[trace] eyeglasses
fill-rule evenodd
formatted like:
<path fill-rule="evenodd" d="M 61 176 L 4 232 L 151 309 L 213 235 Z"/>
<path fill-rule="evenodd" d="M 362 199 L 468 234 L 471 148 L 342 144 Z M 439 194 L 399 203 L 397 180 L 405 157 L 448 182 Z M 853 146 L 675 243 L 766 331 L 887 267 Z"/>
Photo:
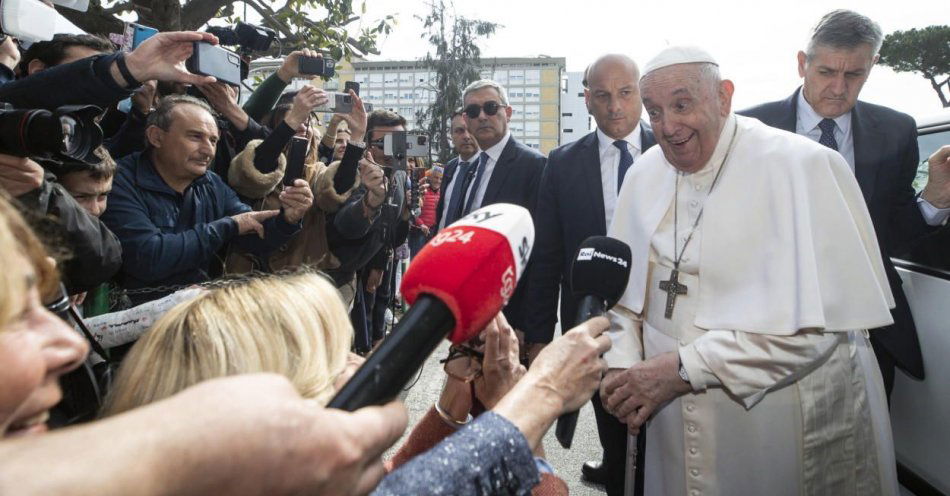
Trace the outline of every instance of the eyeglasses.
<path fill-rule="evenodd" d="M 463 109 L 463 110 L 467 117 L 474 119 L 478 118 L 482 110 L 488 116 L 493 116 L 497 114 L 500 108 L 506 107 L 492 100 L 481 105 L 475 104 L 470 104 Z"/>
<path fill-rule="evenodd" d="M 484 358 L 484 354 L 478 350 L 465 346 L 457 345 L 451 347 L 448 356 L 439 362 L 445 364 L 445 370 L 446 374 L 455 379 L 465 383 L 471 382 L 482 376 L 482 362 Z"/>

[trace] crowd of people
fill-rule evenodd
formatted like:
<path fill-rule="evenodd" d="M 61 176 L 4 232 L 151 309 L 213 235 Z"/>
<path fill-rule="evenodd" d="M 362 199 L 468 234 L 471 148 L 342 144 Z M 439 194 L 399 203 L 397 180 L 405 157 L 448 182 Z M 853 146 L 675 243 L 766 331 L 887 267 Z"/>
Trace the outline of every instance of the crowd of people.
<path fill-rule="evenodd" d="M 583 478 L 604 485 L 608 494 L 897 494 L 896 470 L 887 412 L 896 367 L 922 379 L 923 365 L 908 304 L 890 258 L 947 224 L 950 213 L 950 145 L 929 156 L 929 180 L 919 195 L 912 186 L 919 162 L 914 121 L 904 114 L 857 99 L 878 57 L 882 34 L 877 24 L 856 12 L 837 10 L 821 18 L 797 59 L 803 84 L 787 99 L 735 113 L 731 102 L 738 85 L 721 76 L 716 58 L 698 47 L 668 47 L 641 68 L 626 55 L 603 54 L 584 71 L 585 101 L 598 129 L 545 155 L 513 138 L 508 125 L 513 111 L 503 86 L 487 78 L 469 83 L 449 124 L 455 158 L 444 164 L 387 153 L 387 136 L 406 132 L 406 118 L 384 108 L 370 112 L 353 89 L 351 111 L 321 115 L 330 93 L 310 84 L 289 92 L 301 57 L 322 57 L 311 49 L 296 50 L 239 105 L 237 88 L 184 69 L 196 42 L 218 43 L 209 32 L 163 32 L 126 51 L 97 35 L 59 35 L 23 50 L 6 36 L 0 61 L 0 101 L 23 113 L 19 136 L 0 139 L 0 249 L 6 256 L 0 289 L 0 492 L 15 494 L 567 494 L 568 487 L 545 460 L 541 439 L 558 417 L 593 401 L 603 458 L 583 465 Z M 390 460 L 381 457 L 407 429 L 406 409 L 398 402 L 346 412 L 324 407 L 386 336 L 398 314 L 401 259 L 414 257 L 437 233 L 480 208 L 497 203 L 519 204 L 531 213 L 537 234 L 529 266 L 504 308 L 474 339 L 449 350 L 442 393 Z M 579 245 L 597 234 L 613 236 L 631 246 L 631 274 L 626 291 L 608 316 L 582 321 L 569 275 Z M 45 149 L 32 120 L 43 111 L 85 133 L 77 113 L 92 106 L 102 135 L 85 154 Z M 627 461 L 632 440 L 647 468 L 636 477 Z M 304 146 L 303 170 L 295 171 L 291 150 Z"/>

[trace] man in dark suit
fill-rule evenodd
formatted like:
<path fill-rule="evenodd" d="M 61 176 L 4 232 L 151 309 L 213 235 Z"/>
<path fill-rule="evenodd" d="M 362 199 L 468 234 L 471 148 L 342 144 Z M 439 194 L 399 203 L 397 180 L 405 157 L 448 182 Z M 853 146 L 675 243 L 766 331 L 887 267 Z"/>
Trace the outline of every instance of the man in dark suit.
<path fill-rule="evenodd" d="M 918 196 L 912 186 L 919 163 L 915 121 L 911 117 L 888 108 L 856 100 L 860 91 L 878 57 L 877 53 L 882 43 L 882 32 L 877 23 L 855 12 L 836 10 L 824 16 L 815 28 L 806 51 L 798 52 L 798 69 L 804 85 L 785 100 L 764 104 L 738 113 L 756 118 L 769 125 L 808 137 L 840 152 L 850 165 L 857 179 L 868 207 L 882 253 L 885 267 L 896 304 L 893 310 L 894 325 L 871 331 L 870 338 L 880 366 L 888 396 L 893 388 L 895 365 L 918 379 L 924 379 L 924 369 L 915 327 L 899 275 L 890 260 L 890 256 L 901 255 L 916 239 L 945 223 L 950 211 L 949 179 L 945 170 L 932 169 L 928 184 Z"/>
<path fill-rule="evenodd" d="M 453 113 L 451 120 L 451 138 L 454 150 L 458 155 L 446 164 L 441 188 L 442 192 L 437 207 L 437 214 L 436 231 L 444 226 L 445 212 L 455 188 L 461 188 L 462 181 L 455 181 L 456 173 L 459 169 L 460 164 L 467 170 L 468 164 L 477 159 L 477 155 L 479 151 L 476 141 L 468 131 L 468 127 L 461 108 Z"/>
<path fill-rule="evenodd" d="M 638 87 L 639 73 L 637 66 L 630 58 L 622 55 L 604 55 L 590 65 L 585 75 L 585 102 L 597 125 L 597 130 L 572 143 L 560 147 L 551 152 L 542 178 L 536 216 L 536 238 L 525 304 L 526 312 L 525 338 L 533 355 L 545 344 L 551 341 L 555 331 L 558 288 L 560 292 L 562 330 L 574 327 L 578 300 L 572 294 L 569 277 L 573 256 L 585 238 L 596 235 L 605 235 L 613 214 L 624 175 L 642 153 L 655 144 L 653 133 L 640 119 L 642 106 Z M 596 393 L 592 400 L 604 455 L 603 462 L 587 462 L 581 471 L 586 480 L 606 484 L 609 495 L 623 494 L 626 441 L 626 427 L 603 409 Z"/>
<path fill-rule="evenodd" d="M 505 89 L 496 82 L 489 80 L 479 80 L 468 85 L 463 92 L 463 112 L 468 131 L 474 138 L 480 151 L 468 164 L 453 166 L 451 184 L 444 189 L 448 197 L 444 202 L 445 212 L 441 220 L 443 225 L 447 225 L 481 207 L 496 203 L 512 203 L 527 208 L 534 216 L 538 187 L 546 158 L 537 151 L 518 142 L 511 134 L 508 127 L 512 112 Z M 515 329 L 524 329 L 523 316 L 525 309 L 522 303 L 526 279 L 531 270 L 530 264 L 504 310 L 505 317 Z"/>

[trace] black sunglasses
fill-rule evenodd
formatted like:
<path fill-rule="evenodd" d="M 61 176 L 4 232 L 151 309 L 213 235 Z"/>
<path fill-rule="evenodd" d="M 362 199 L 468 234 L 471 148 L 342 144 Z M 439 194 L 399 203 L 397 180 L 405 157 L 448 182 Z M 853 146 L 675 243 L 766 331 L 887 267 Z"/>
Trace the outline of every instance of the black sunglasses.
<path fill-rule="evenodd" d="M 493 101 L 489 101 L 482 105 L 474 104 L 470 104 L 465 107 L 463 111 L 469 118 L 474 119 L 478 118 L 482 110 L 488 116 L 493 116 L 497 114 L 499 110 L 505 106 Z"/>

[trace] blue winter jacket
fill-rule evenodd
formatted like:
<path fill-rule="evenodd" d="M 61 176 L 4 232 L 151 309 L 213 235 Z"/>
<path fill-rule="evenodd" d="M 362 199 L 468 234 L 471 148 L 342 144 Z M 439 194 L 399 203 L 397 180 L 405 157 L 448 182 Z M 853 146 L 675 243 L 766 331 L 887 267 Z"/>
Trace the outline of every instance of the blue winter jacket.
<path fill-rule="evenodd" d="M 180 194 L 168 186 L 157 172 L 146 151 L 132 154 L 119 161 L 112 191 L 102 220 L 118 237 L 123 247 L 123 262 L 119 277 L 120 284 L 127 289 L 173 285 L 186 285 L 207 281 L 214 256 L 229 242 L 237 243 L 246 251 L 261 257 L 282 246 L 300 229 L 301 223 L 287 224 L 282 214 L 264 221 L 265 235 L 263 240 L 255 233 L 238 236 L 238 225 L 230 216 L 251 211 L 251 207 L 241 202 L 235 192 L 216 174 L 210 171 L 196 180 Z M 151 300 L 168 293 L 158 292 L 145 298 L 132 298 L 137 301 Z"/>

